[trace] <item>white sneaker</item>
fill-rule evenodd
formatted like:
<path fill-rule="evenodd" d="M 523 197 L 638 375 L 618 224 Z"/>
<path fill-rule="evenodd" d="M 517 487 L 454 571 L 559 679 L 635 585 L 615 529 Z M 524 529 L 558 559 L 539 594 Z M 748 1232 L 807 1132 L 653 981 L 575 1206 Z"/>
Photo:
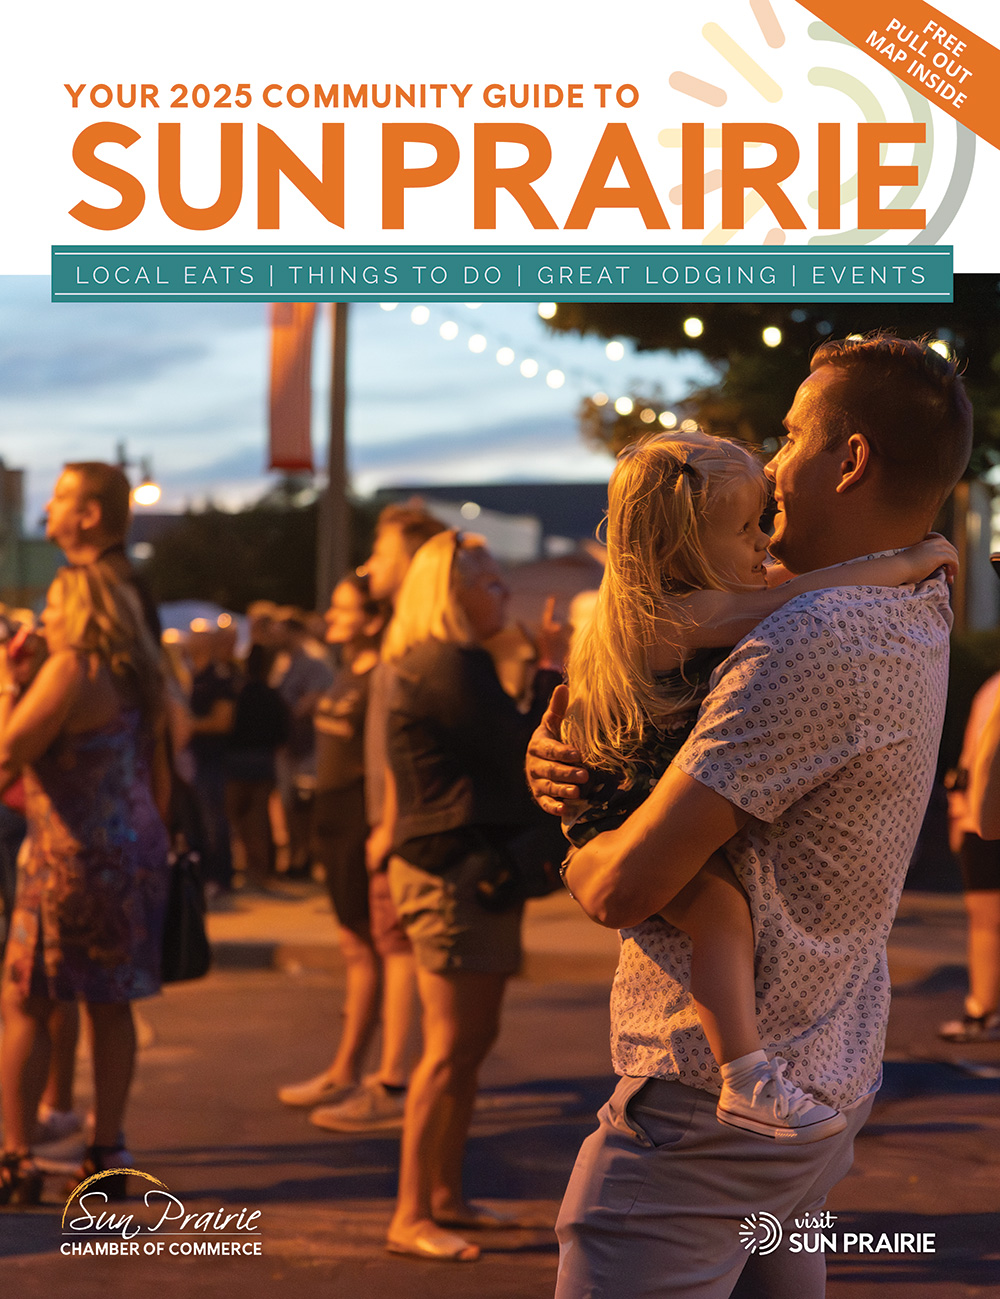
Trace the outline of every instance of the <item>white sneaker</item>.
<path fill-rule="evenodd" d="M 331 1082 L 325 1075 L 320 1075 L 305 1082 L 285 1085 L 277 1090 L 278 1099 L 284 1104 L 293 1107 L 311 1107 L 323 1104 L 335 1104 L 345 1099 L 356 1089 L 357 1085 Z"/>
<path fill-rule="evenodd" d="M 336 1132 L 361 1132 L 397 1130 L 402 1127 L 406 1096 L 405 1091 L 391 1091 L 377 1079 L 368 1078 L 345 1099 L 340 1102 L 315 1109 L 310 1116 L 310 1122 L 323 1129 Z"/>
<path fill-rule="evenodd" d="M 945 1022 L 938 1028 L 938 1036 L 944 1040 L 956 1043 L 990 1042 L 1000 1040 L 1000 1013 L 995 1012 L 977 1016 L 966 1013 L 963 1018 Z"/>
<path fill-rule="evenodd" d="M 776 1057 L 758 1070 L 741 1088 L 724 1081 L 717 1109 L 717 1117 L 720 1122 L 787 1143 L 808 1143 L 818 1141 L 842 1131 L 847 1126 L 847 1119 L 839 1111 L 821 1103 L 785 1078 L 787 1062 L 780 1057 Z"/>
<path fill-rule="evenodd" d="M 61 1111 L 40 1105 L 34 1135 L 34 1144 L 41 1145 L 55 1143 L 82 1131 L 84 1121 L 73 1111 Z"/>

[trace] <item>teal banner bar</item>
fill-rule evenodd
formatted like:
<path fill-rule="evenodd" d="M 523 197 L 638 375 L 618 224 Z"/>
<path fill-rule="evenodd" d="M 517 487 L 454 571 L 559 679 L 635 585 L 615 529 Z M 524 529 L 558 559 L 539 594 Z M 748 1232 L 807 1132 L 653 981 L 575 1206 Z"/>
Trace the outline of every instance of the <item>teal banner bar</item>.
<path fill-rule="evenodd" d="M 717 248 L 609 247 L 248 247 L 104 246 L 54 246 L 52 252 L 52 298 L 53 302 L 442 301 L 723 301 L 952 301 L 953 248 L 949 247 L 721 247 Z"/>

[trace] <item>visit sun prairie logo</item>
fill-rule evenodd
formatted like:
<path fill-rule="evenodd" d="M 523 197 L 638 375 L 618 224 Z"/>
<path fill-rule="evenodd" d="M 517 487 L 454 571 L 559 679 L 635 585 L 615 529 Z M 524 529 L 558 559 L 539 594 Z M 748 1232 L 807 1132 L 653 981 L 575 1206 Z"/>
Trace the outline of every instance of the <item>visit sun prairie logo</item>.
<path fill-rule="evenodd" d="M 209 1256 L 261 1255 L 260 1225 L 261 1210 L 215 1210 L 188 1212 L 182 1201 L 159 1179 L 139 1169 L 125 1168 L 96 1172 L 74 1188 L 63 1210 L 61 1253 L 68 1256 L 136 1256 L 140 1255 Z M 151 1184 L 140 1201 L 134 1201 L 128 1211 L 110 1207 L 108 1191 L 100 1182 L 117 1175 L 142 1179 Z"/>
<path fill-rule="evenodd" d="M 762 1255 L 772 1254 L 783 1242 L 789 1253 L 856 1254 L 883 1254 L 895 1256 L 936 1252 L 936 1233 L 899 1231 L 887 1232 L 852 1230 L 835 1230 L 838 1215 L 825 1210 L 786 1222 L 784 1230 L 778 1218 L 766 1212 L 753 1213 L 743 1219 L 739 1228 L 740 1239 L 746 1251 Z"/>

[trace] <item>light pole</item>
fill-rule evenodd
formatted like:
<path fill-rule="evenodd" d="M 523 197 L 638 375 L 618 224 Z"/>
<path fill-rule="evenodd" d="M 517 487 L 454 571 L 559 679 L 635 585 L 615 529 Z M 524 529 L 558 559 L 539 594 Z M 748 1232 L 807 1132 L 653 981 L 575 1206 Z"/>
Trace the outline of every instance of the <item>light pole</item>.
<path fill-rule="evenodd" d="M 317 610 L 324 611 L 328 606 L 333 588 L 347 570 L 349 551 L 349 508 L 347 498 L 346 444 L 346 364 L 348 329 L 348 303 L 332 303 L 331 308 L 331 365 L 327 462 L 327 485 L 318 502 L 317 537 Z"/>

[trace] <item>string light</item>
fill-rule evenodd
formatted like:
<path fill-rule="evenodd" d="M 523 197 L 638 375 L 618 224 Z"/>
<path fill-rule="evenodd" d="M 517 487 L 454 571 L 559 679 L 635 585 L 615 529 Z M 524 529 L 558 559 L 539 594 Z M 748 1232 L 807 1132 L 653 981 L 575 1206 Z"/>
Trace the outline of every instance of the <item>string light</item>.
<path fill-rule="evenodd" d="M 646 407 L 637 413 L 644 424 L 654 424 L 658 419 L 661 426 L 669 429 L 677 426 L 677 417 L 672 411 L 663 411 L 658 416 L 652 407 Z M 556 366 L 544 370 L 546 386 L 556 391 L 567 384 L 567 373 Z M 438 328 L 438 335 L 445 341 L 454 341 L 462 331 L 459 323 L 451 318 L 443 320 Z M 478 332 L 470 335 L 467 341 L 468 349 L 475 354 L 482 354 L 491 346 L 485 334 Z M 612 339 L 604 348 L 607 359 L 615 362 L 624 358 L 627 349 L 620 339 Z M 497 364 L 509 366 L 517 360 L 515 348 L 503 343 L 494 354 Z M 520 362 L 519 371 L 523 377 L 532 378 L 539 374 L 543 368 L 537 359 L 528 357 Z M 415 325 L 424 325 L 431 319 L 432 310 L 424 304 L 411 308 L 410 319 Z M 621 416 L 631 415 L 635 409 L 632 397 L 622 396 L 614 401 L 614 409 Z M 683 327 L 688 336 L 696 337 L 704 330 L 703 322 L 694 316 L 685 321 Z M 539 318 L 550 319 L 557 314 L 559 304 L 542 303 L 536 305 Z M 589 398 L 593 405 L 599 408 L 607 405 L 610 399 L 606 392 L 598 390 Z M 394 310 L 401 304 L 391 303 L 379 303 L 380 308 L 386 311 Z M 587 376 L 578 368 L 571 372 L 580 381 L 587 382 Z M 468 310 L 477 310 L 483 305 L 478 303 L 466 303 L 461 306 Z M 685 421 L 693 427 L 698 427 L 693 421 Z"/>
<path fill-rule="evenodd" d="M 762 339 L 765 345 L 770 348 L 775 348 L 780 345 L 782 338 L 782 331 L 777 326 L 768 326 L 762 332 Z"/>

